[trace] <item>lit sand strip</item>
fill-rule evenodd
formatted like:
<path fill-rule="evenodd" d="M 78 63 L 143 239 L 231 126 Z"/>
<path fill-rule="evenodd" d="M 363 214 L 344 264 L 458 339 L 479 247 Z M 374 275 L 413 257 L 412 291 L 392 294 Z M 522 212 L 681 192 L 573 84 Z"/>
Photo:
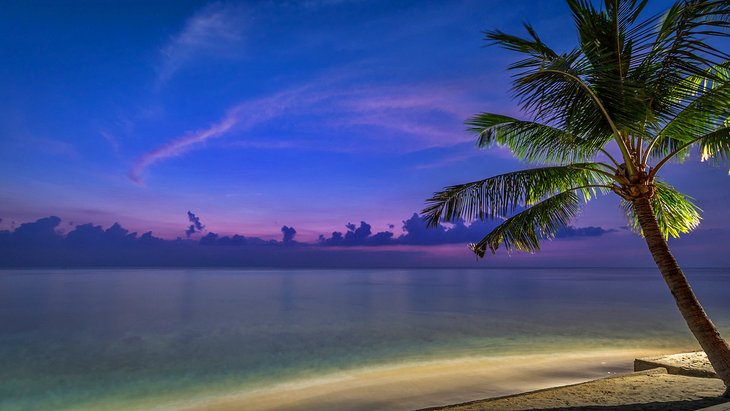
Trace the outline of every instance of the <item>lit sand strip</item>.
<path fill-rule="evenodd" d="M 634 358 L 660 354 L 655 351 L 625 350 L 587 351 L 573 354 L 569 353 L 469 358 L 363 369 L 328 375 L 320 378 L 275 385 L 267 388 L 227 395 L 206 397 L 184 403 L 170 404 L 166 409 L 194 411 L 273 410 L 369 410 L 377 409 L 400 410 L 411 410 L 457 403 L 582 382 L 615 374 L 631 372 Z"/>

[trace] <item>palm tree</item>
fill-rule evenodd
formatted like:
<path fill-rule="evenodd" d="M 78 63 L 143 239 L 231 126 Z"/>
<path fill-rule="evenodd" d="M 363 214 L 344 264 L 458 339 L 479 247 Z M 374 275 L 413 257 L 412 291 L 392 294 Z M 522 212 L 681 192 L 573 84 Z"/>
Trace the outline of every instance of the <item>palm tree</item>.
<path fill-rule="evenodd" d="M 486 39 L 520 55 L 521 59 L 508 67 L 513 74 L 513 93 L 530 120 L 483 112 L 466 122 L 478 136 L 478 147 L 507 146 L 517 158 L 540 166 L 446 188 L 430 198 L 422 214 L 432 226 L 444 221 L 507 218 L 478 243 L 468 245 L 481 258 L 488 248 L 494 254 L 501 245 L 509 251 L 537 252 L 540 240 L 552 237 L 578 214 L 581 204 L 600 194 L 616 193 L 632 226 L 643 237 L 686 322 L 727 388 L 723 396 L 730 397 L 730 348 L 706 314 L 669 249 L 666 239 L 689 232 L 700 224 L 699 208 L 685 195 L 660 179 L 660 173 L 669 161 L 686 158 L 699 150 L 703 160 L 725 161 L 730 155 L 730 55 L 714 45 L 718 38 L 727 38 L 730 31 L 730 3 L 726 0 L 678 0 L 663 14 L 641 18 L 647 0 L 605 0 L 600 8 L 588 0 L 567 0 L 579 35 L 579 46 L 561 55 L 547 46 L 527 23 L 525 38 L 496 31 L 485 32 Z"/>

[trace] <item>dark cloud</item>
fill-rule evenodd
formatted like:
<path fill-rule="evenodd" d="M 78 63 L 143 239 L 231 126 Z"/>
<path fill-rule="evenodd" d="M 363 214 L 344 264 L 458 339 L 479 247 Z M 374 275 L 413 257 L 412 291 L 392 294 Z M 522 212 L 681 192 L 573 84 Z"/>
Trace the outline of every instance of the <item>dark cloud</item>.
<path fill-rule="evenodd" d="M 460 220 L 448 225 L 439 225 L 435 227 L 429 227 L 425 219 L 414 213 L 410 218 L 402 222 L 403 234 L 397 237 L 390 231 L 380 232 L 373 235 L 371 229 L 371 225 L 361 220 L 359 227 L 351 223 L 346 224 L 347 232 L 333 232 L 330 237 L 320 236 L 319 240 L 320 244 L 333 246 L 392 245 L 424 245 L 465 244 L 479 241 L 501 223 L 501 221 L 477 221 L 467 226 L 464 221 Z M 600 227 L 587 227 L 577 228 L 568 226 L 562 229 L 556 234 L 556 238 L 563 238 L 597 236 L 612 232 L 617 230 L 607 230 Z"/>
<path fill-rule="evenodd" d="M 154 238 L 150 232 L 138 238 L 136 232 L 132 233 L 125 229 L 118 223 L 114 223 L 112 226 L 105 230 L 100 226 L 96 226 L 92 224 L 85 224 L 76 226 L 74 230 L 70 231 L 65 238 L 66 243 L 78 246 L 111 247 L 116 246 L 132 246 L 136 244 L 143 243 L 149 244 Z"/>
<path fill-rule="evenodd" d="M 359 227 L 352 223 L 345 224 L 348 230 L 345 234 L 344 239 L 346 242 L 355 244 L 364 242 L 371 234 L 371 225 L 370 225 L 363 221 L 361 221 Z"/>
<path fill-rule="evenodd" d="M 429 245 L 478 242 L 501 223 L 501 220 L 485 221 L 476 221 L 467 226 L 463 220 L 456 221 L 449 227 L 442 225 L 435 227 L 428 227 L 425 219 L 414 213 L 410 219 L 403 221 L 404 234 L 397 239 L 400 244 Z M 594 237 L 617 231 L 612 229 L 605 229 L 593 226 L 576 228 L 577 227 L 568 226 L 561 229 L 556 233 L 555 238 Z"/>
<path fill-rule="evenodd" d="M 202 237 L 199 242 L 200 245 L 211 246 L 239 246 L 256 245 L 275 245 L 280 243 L 274 240 L 267 241 L 257 237 L 247 237 L 238 234 L 231 236 L 225 236 L 221 237 L 216 233 L 210 232 Z"/>
<path fill-rule="evenodd" d="M 399 239 L 404 244 L 422 244 L 422 245 L 478 242 L 501 223 L 501 220 L 487 221 L 477 221 L 467 226 L 463 221 L 456 221 L 452 227 L 448 228 L 441 225 L 433 228 L 427 227 L 425 220 L 414 213 L 411 218 L 403 222 L 403 228 L 406 233 Z M 618 230 L 592 226 L 580 227 L 567 226 L 560 229 L 555 235 L 555 239 L 562 239 L 578 237 L 595 237 L 618 231 Z"/>
<path fill-rule="evenodd" d="M 218 245 L 229 246 L 244 246 L 248 244 L 248 239 L 241 235 L 236 234 L 232 236 L 225 236 L 218 239 Z"/>
<path fill-rule="evenodd" d="M 359 224 L 347 223 L 345 232 L 334 232 L 328 237 L 320 236 L 319 242 L 312 244 L 295 242 L 296 230 L 286 225 L 281 228 L 282 241 L 268 240 L 240 235 L 221 236 L 211 231 L 197 241 L 184 239 L 166 240 L 156 237 L 150 232 L 139 235 L 124 228 L 117 222 L 107 228 L 92 224 L 79 224 L 65 235 L 58 231 L 62 219 L 52 216 L 22 224 L 13 231 L 0 231 L 0 266 L 11 267 L 43 266 L 47 267 L 156 266 L 182 267 L 187 266 L 275 266 L 342 267 L 409 266 L 425 264 L 436 266 L 448 263 L 424 251 L 395 251 L 387 245 L 421 245 L 465 244 L 477 241 L 496 226 L 499 222 L 477 222 L 467 226 L 463 221 L 429 228 L 423 218 L 415 214 L 402 222 L 403 234 L 397 237 L 390 231 L 373 233 L 371 225 L 362 220 Z M 558 238 L 598 237 L 613 231 L 598 227 L 566 227 L 557 234 Z M 203 226 L 194 214 L 190 213 L 193 230 L 198 233 Z M 369 246 L 368 250 L 344 251 L 350 246 Z M 469 264 L 473 263 L 473 255 L 464 247 L 464 257 L 470 257 Z M 326 246 L 340 246 L 337 252 Z"/>
<path fill-rule="evenodd" d="M 19 226 L 13 231 L 12 240 L 22 243 L 45 244 L 51 242 L 56 242 L 62 239 L 62 237 L 56 230 L 61 220 L 58 216 L 49 216 L 30 223 L 24 223 Z"/>
<path fill-rule="evenodd" d="M 210 232 L 204 236 L 200 239 L 200 244 L 203 245 L 217 245 L 217 244 L 219 237 L 216 233 Z"/>
<path fill-rule="evenodd" d="M 201 223 L 200 218 L 190 211 L 187 211 L 187 215 L 188 219 L 191 224 L 185 232 L 188 239 L 193 233 L 198 233 L 205 229 L 205 226 Z"/>
<path fill-rule="evenodd" d="M 141 244 L 148 245 L 161 244 L 165 242 L 166 241 L 160 238 L 154 237 L 151 231 L 150 231 L 143 233 L 143 235 L 139 237 L 138 243 Z"/>
<path fill-rule="evenodd" d="M 292 227 L 289 227 L 285 225 L 281 228 L 281 231 L 283 235 L 282 243 L 287 244 L 294 242 L 294 238 L 296 234 L 296 230 Z"/>
<path fill-rule="evenodd" d="M 601 227 L 591 226 L 577 228 L 575 227 L 570 226 L 560 229 L 556 234 L 555 238 L 587 237 L 595 237 L 618 231 L 614 229 L 605 229 Z"/>
<path fill-rule="evenodd" d="M 82 224 L 84 225 L 79 225 L 72 231 L 67 234 L 66 241 L 72 244 L 79 245 L 99 245 L 104 239 L 104 231 L 101 226 L 95 226 L 91 224 Z"/>
<path fill-rule="evenodd" d="M 399 243 L 411 245 L 431 245 L 457 243 L 465 243 L 474 242 L 476 237 L 481 233 L 487 232 L 497 225 L 493 223 L 477 222 L 468 227 L 461 220 L 454 223 L 449 228 L 443 225 L 439 225 L 434 227 L 428 227 L 425 219 L 414 213 L 408 220 L 404 220 L 402 227 L 404 234 L 398 238 Z"/>
<path fill-rule="evenodd" d="M 345 224 L 347 230 L 344 234 L 341 232 L 333 232 L 329 238 L 322 236 L 318 237 L 321 245 L 342 246 L 379 245 L 395 244 L 392 240 L 393 232 L 380 232 L 372 235 L 372 226 L 364 221 L 361 221 L 359 226 L 352 223 Z"/>
<path fill-rule="evenodd" d="M 0 232 L 0 265 L 9 266 L 96 266 L 143 265 L 155 259 L 156 246 L 164 246 L 165 240 L 154 237 L 150 231 L 138 238 L 136 233 L 131 233 L 116 223 L 107 229 L 91 224 L 78 225 L 65 236 L 59 233 L 57 229 L 61 221 L 59 217 L 51 216 L 29 223 L 22 224 L 14 231 Z"/>

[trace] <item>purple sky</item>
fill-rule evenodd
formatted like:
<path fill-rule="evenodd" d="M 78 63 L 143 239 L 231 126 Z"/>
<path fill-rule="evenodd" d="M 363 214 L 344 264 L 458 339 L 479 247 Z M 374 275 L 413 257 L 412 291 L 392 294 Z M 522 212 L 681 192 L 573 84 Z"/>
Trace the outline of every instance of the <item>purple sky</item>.
<path fill-rule="evenodd" d="M 503 150 L 477 150 L 462 122 L 482 110 L 519 116 L 516 104 L 509 96 L 509 76 L 504 69 L 515 56 L 484 43 L 480 31 L 495 28 L 522 35 L 521 22 L 530 21 L 546 42 L 561 51 L 577 42 L 564 2 L 523 0 L 419 2 L 313 0 L 297 2 L 141 2 L 23 1 L 4 5 L 0 28 L 0 113 L 0 230 L 12 230 L 20 224 L 55 214 L 63 220 L 56 229 L 66 233 L 79 224 L 93 223 L 108 227 L 115 222 L 134 232 L 151 231 L 160 238 L 185 237 L 189 209 L 199 217 L 206 228 L 190 237 L 197 240 L 208 232 L 281 240 L 281 226 L 295 227 L 299 242 L 312 242 L 335 231 L 346 232 L 345 223 L 368 222 L 373 232 L 390 231 L 401 237 L 403 222 L 422 209 L 426 198 L 446 185 L 478 179 L 524 166 Z M 711 266 L 727 260 L 725 251 L 709 251 L 727 232 L 728 171 L 693 162 L 667 170 L 668 181 L 692 195 L 705 211 L 701 229 L 678 243 L 679 248 L 702 247 Z M 598 238 L 565 240 L 540 259 L 570 260 L 571 250 L 590 253 L 637 243 L 624 229 L 616 197 L 591 202 L 574 227 L 596 226 L 611 232 Z M 436 247 L 430 252 L 443 256 L 468 250 Z M 652 1 L 650 11 L 666 6 L 666 2 Z"/>

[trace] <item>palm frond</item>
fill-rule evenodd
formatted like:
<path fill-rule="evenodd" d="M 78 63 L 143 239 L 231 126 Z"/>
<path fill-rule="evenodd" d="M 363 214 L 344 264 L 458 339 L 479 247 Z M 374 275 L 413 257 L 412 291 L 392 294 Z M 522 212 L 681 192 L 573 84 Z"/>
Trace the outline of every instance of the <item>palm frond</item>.
<path fill-rule="evenodd" d="M 673 237 L 678 238 L 681 234 L 689 232 L 693 230 L 699 225 L 701 218 L 699 214 L 702 210 L 693 203 L 693 198 L 683 194 L 670 185 L 660 181 L 655 182 L 656 191 L 650 202 L 654 211 L 660 229 L 665 238 Z M 643 235 L 636 215 L 632 204 L 622 199 L 622 206 L 629 222 L 629 227 L 634 231 Z"/>
<path fill-rule="evenodd" d="M 704 74 L 700 76 L 696 75 L 689 76 L 684 79 L 681 84 L 682 88 L 690 91 L 694 96 L 701 95 L 706 92 L 717 88 L 730 81 L 730 61 L 726 61 L 722 63 L 706 69 Z"/>
<path fill-rule="evenodd" d="M 715 163 L 726 163 L 730 157 L 730 122 L 726 121 L 724 126 L 698 139 L 698 144 L 702 161 L 711 161 Z"/>
<path fill-rule="evenodd" d="M 533 27 L 525 22 L 524 26 L 531 38 L 524 38 L 517 36 L 507 34 L 499 30 L 488 31 L 484 32 L 485 38 L 493 44 L 497 44 L 508 50 L 524 53 L 540 58 L 545 59 L 557 58 L 558 54 L 545 44 L 539 37 Z"/>
<path fill-rule="evenodd" d="M 676 2 L 660 19 L 656 35 L 651 48 L 643 57 L 641 64 L 637 68 L 637 76 L 642 78 L 646 85 L 646 97 L 658 118 L 670 119 L 677 110 L 676 101 L 681 101 L 692 93 L 691 89 L 682 87 L 685 78 L 693 76 L 708 77 L 707 69 L 730 59 L 730 54 L 713 46 L 709 39 L 716 36 L 726 36 L 730 28 L 730 2 L 719 0 L 711 1 L 689 0 Z"/>
<path fill-rule="evenodd" d="M 683 110 L 677 113 L 656 136 L 650 153 L 652 157 L 657 158 L 665 157 L 680 147 L 714 133 L 726 127 L 730 119 L 730 82 L 726 82 L 713 89 L 708 89 L 686 105 Z"/>
<path fill-rule="evenodd" d="M 588 62 L 585 70 L 586 82 L 590 84 L 595 94 L 599 97 L 607 112 L 621 130 L 631 130 L 637 120 L 645 117 L 645 105 L 641 104 L 641 84 L 633 81 L 628 75 L 631 67 L 635 47 L 642 45 L 642 39 L 637 37 L 641 32 L 646 33 L 646 24 L 639 25 L 638 30 L 631 30 L 636 19 L 645 5 L 646 1 L 620 0 L 608 0 L 604 2 L 605 10 L 596 9 L 589 0 L 569 0 L 568 4 L 571 9 L 580 39 L 580 49 Z M 645 39 L 647 34 L 641 34 Z"/>
<path fill-rule="evenodd" d="M 601 170 L 601 165 L 594 163 L 578 163 L 564 166 L 554 166 L 529 169 L 508 173 L 477 181 L 448 187 L 432 196 L 427 202 L 427 207 L 420 212 L 431 226 L 437 225 L 441 221 L 452 221 L 463 219 L 468 221 L 490 219 L 507 216 L 521 206 L 530 206 L 553 194 L 577 187 L 583 187 L 579 191 L 586 200 L 595 195 L 596 190 L 608 190 L 612 181 L 611 175 Z"/>
<path fill-rule="evenodd" d="M 513 70 L 520 69 L 513 79 L 513 91 L 524 111 L 534 114 L 534 122 L 551 124 L 569 133 L 604 137 L 608 138 L 615 132 L 611 121 L 594 92 L 584 79 L 589 73 L 587 61 L 581 57 L 578 51 L 557 58 L 527 66 L 525 60 L 508 68 Z"/>
<path fill-rule="evenodd" d="M 556 163 L 560 164 L 592 160 L 605 143 L 606 138 L 598 139 L 592 139 L 579 137 L 557 128 L 531 121 L 525 121 L 502 115 L 487 113 L 482 113 L 465 122 L 470 126 L 469 131 L 479 133 L 478 147 L 489 147 L 495 145 L 508 147 L 517 158 L 530 162 L 551 163 Z"/>
<path fill-rule="evenodd" d="M 558 230 L 568 225 L 571 220 L 577 215 L 580 210 L 581 199 L 575 191 L 570 190 L 554 195 L 507 219 L 488 234 L 478 243 L 469 245 L 470 249 L 480 257 L 484 257 L 487 247 L 494 255 L 501 244 L 509 251 L 514 251 L 534 252 L 539 250 L 539 243 L 542 239 L 554 237 Z"/>
<path fill-rule="evenodd" d="M 688 157 L 691 149 L 697 145 L 701 155 L 701 161 L 710 161 L 716 164 L 722 164 L 727 162 L 730 158 L 730 121 L 726 121 L 723 127 L 685 143 L 681 144 L 675 140 L 669 140 L 665 143 L 674 149 L 668 154 L 652 168 L 649 174 L 649 178 L 656 176 L 663 166 L 671 160 L 676 159 L 682 161 Z"/>
<path fill-rule="evenodd" d="M 580 48 L 561 54 L 556 53 L 539 39 L 530 26 L 525 26 L 532 39 L 527 39 L 506 34 L 500 31 L 486 32 L 486 39 L 506 49 L 520 53 L 523 58 L 510 65 L 508 69 L 515 72 L 513 83 L 513 91 L 523 110 L 534 114 L 534 120 L 539 123 L 549 123 L 572 134 L 575 129 L 591 135 L 611 135 L 612 131 L 600 109 L 596 106 L 596 102 L 582 80 L 588 73 L 590 66 L 589 61 L 583 57 Z"/>

